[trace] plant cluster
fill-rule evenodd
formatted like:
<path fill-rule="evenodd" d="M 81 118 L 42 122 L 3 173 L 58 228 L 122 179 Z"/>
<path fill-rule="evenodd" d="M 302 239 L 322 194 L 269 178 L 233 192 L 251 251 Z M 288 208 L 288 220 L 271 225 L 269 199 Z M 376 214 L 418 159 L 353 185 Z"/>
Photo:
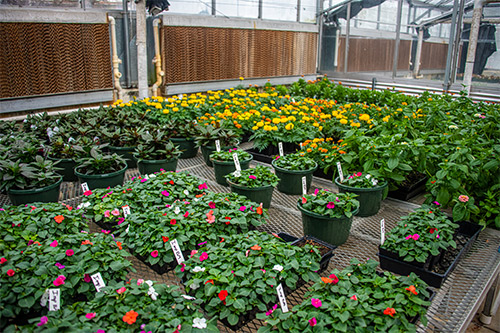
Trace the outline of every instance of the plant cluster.
<path fill-rule="evenodd" d="M 284 156 L 276 156 L 272 163 L 273 166 L 289 170 L 294 170 L 299 171 L 309 170 L 317 167 L 317 163 L 312 159 L 306 156 L 304 152 L 295 152 L 297 153 L 288 154 Z"/>
<path fill-rule="evenodd" d="M 255 188 L 259 187 L 270 186 L 274 187 L 278 185 L 280 179 L 274 174 L 270 168 L 260 165 L 259 165 L 254 168 L 250 168 L 245 170 L 236 171 L 225 176 L 226 180 L 230 183 L 251 188 Z"/>
<path fill-rule="evenodd" d="M 344 178 L 344 181 L 340 183 L 348 186 L 358 188 L 373 188 L 379 186 L 380 180 L 373 177 L 369 174 L 364 174 L 361 172 L 356 172 L 352 174 L 351 174 Z"/>
<path fill-rule="evenodd" d="M 355 199 L 358 195 L 350 193 L 335 193 L 325 189 L 315 189 L 314 193 L 304 195 L 298 202 L 298 206 L 304 210 L 313 213 L 334 218 L 340 218 L 345 217 L 349 218 L 354 215 L 359 208 L 359 201 Z"/>
<path fill-rule="evenodd" d="M 224 161 L 222 162 L 233 161 L 234 159 L 232 155 L 236 153 L 239 161 L 246 161 L 250 159 L 252 159 L 252 155 L 244 150 L 238 149 L 221 150 L 222 150 L 218 152 L 216 151 L 210 154 L 210 159 L 218 161 Z"/>

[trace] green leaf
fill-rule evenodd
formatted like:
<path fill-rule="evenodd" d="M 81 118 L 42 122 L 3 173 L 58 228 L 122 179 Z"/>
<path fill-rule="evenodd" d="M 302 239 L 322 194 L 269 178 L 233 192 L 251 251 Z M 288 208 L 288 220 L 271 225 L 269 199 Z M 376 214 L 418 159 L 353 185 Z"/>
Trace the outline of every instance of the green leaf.
<path fill-rule="evenodd" d="M 388 168 L 392 170 L 396 168 L 397 167 L 399 163 L 399 159 L 396 157 L 392 157 L 388 159 L 387 164 Z"/>
<path fill-rule="evenodd" d="M 34 297 L 32 296 L 28 296 L 28 297 L 20 299 L 18 303 L 20 307 L 26 308 L 30 308 L 34 305 L 35 301 Z"/>
<path fill-rule="evenodd" d="M 234 308 L 244 311 L 242 310 L 245 310 L 246 305 L 244 301 L 240 298 L 239 298 L 235 300 L 233 304 Z"/>
<path fill-rule="evenodd" d="M 114 261 L 110 264 L 110 268 L 114 271 L 118 271 L 121 270 L 124 266 L 124 264 L 122 262 L 118 261 Z"/>
<path fill-rule="evenodd" d="M 238 323 L 239 319 L 238 315 L 232 314 L 228 316 L 228 320 L 229 324 L 234 326 L 235 325 Z"/>

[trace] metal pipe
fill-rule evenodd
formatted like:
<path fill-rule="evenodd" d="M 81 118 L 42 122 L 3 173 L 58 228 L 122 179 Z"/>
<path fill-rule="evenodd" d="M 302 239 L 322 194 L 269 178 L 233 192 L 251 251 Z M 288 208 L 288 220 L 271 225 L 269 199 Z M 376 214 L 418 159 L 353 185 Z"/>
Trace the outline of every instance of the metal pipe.
<path fill-rule="evenodd" d="M 258 19 L 262 19 L 262 14 L 263 0 L 259 0 L 258 5 Z"/>
<path fill-rule="evenodd" d="M 139 0 L 136 4 L 136 35 L 137 57 L 137 64 L 138 86 L 138 98 L 141 99 L 148 97 L 148 93 L 149 91 L 148 86 L 147 67 L 148 63 L 147 59 L 146 42 L 146 13 L 145 0 Z"/>
<path fill-rule="evenodd" d="M 131 76 L 130 59 L 129 26 L 128 19 L 129 21 L 128 0 L 123 0 L 123 25 L 124 39 L 125 41 L 124 46 L 125 74 L 125 80 L 126 87 L 131 87 Z"/>
<path fill-rule="evenodd" d="M 345 47 L 344 54 L 344 73 L 346 73 L 348 68 L 348 61 L 349 45 L 350 25 L 351 7 L 351 3 L 350 1 L 347 5 L 346 25 Z"/>
<path fill-rule="evenodd" d="M 211 15 L 215 16 L 216 14 L 216 0 L 212 0 L 211 11 Z"/>
<path fill-rule="evenodd" d="M 463 17 L 465 4 L 465 0 L 460 0 L 460 7 L 458 13 L 456 28 L 455 39 L 454 44 L 452 61 L 451 70 L 450 83 L 452 84 L 455 82 L 457 70 L 457 66 L 459 55 L 458 55 L 460 48 L 462 30 L 463 22 Z"/>
<path fill-rule="evenodd" d="M 319 22 L 318 26 L 319 28 L 318 39 L 317 56 L 316 71 L 319 72 L 321 68 L 322 55 L 323 43 L 323 39 L 322 41 L 323 35 L 323 30 L 324 26 L 323 19 L 323 15 L 318 16 Z"/>
<path fill-rule="evenodd" d="M 155 64 L 156 80 L 152 87 L 152 92 L 153 96 L 158 96 L 158 88 L 162 83 L 162 77 L 164 76 L 164 72 L 162 68 L 160 48 L 159 29 L 160 19 L 157 18 L 153 20 L 154 48 L 155 46 L 155 56 L 152 62 Z"/>
<path fill-rule="evenodd" d="M 119 64 L 123 62 L 118 58 L 117 52 L 116 35 L 116 22 L 114 17 L 108 15 L 108 20 L 110 24 L 111 32 L 112 56 L 113 78 L 114 86 L 116 93 L 114 100 L 122 99 L 123 94 L 123 90 L 120 84 L 120 79 L 122 75 L 119 70 Z"/>
<path fill-rule="evenodd" d="M 472 79 L 473 69 L 475 61 L 475 57 L 476 53 L 479 30 L 481 19 L 482 14 L 483 6 L 486 1 L 480 0 L 474 0 L 474 8 L 473 10 L 471 28 L 469 38 L 469 42 L 466 61 L 464 72 L 463 84 L 468 95 L 470 94 Z"/>
<path fill-rule="evenodd" d="M 300 23 L 300 19 L 301 15 L 300 15 L 301 0 L 297 0 L 297 10 L 296 21 Z"/>
<path fill-rule="evenodd" d="M 396 77 L 399 54 L 400 34 L 401 26 L 402 8 L 402 4 L 403 0 L 398 0 L 397 15 L 397 19 L 396 36 L 394 53 L 393 66 L 393 71 L 392 76 L 393 80 Z"/>
<path fill-rule="evenodd" d="M 423 39 L 424 27 L 420 27 L 419 31 L 418 32 L 418 38 L 416 51 L 414 69 L 414 78 L 419 78 L 419 74 L 421 62 L 422 47 L 423 43 Z"/>
<path fill-rule="evenodd" d="M 443 87 L 445 91 L 448 91 L 451 85 L 450 81 L 451 63 L 452 65 L 453 50 L 455 38 L 455 32 L 458 8 L 458 0 L 454 0 L 452 16 L 452 22 L 450 28 L 450 33 L 448 45 L 447 55 L 444 80 Z"/>

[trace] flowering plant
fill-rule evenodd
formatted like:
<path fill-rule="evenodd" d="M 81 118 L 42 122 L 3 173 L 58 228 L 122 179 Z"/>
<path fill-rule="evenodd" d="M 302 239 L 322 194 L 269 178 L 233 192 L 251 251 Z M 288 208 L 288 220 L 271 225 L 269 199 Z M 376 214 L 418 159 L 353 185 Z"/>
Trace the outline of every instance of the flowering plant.
<path fill-rule="evenodd" d="M 273 166 L 289 170 L 307 170 L 312 169 L 317 167 L 317 163 L 312 159 L 308 157 L 302 152 L 295 152 L 297 153 L 288 154 L 284 156 L 276 156 L 272 163 Z"/>
<path fill-rule="evenodd" d="M 276 303 L 276 287 L 280 284 L 293 290 L 300 280 L 309 281 L 315 277 L 315 271 L 319 270 L 319 253 L 317 249 L 308 244 L 303 247 L 292 246 L 269 234 L 251 230 L 246 236 L 236 235 L 226 238 L 217 247 L 211 246 L 201 249 L 184 263 L 182 267 L 176 267 L 176 273 L 185 281 L 186 291 L 197 298 L 204 299 L 204 309 L 208 316 L 214 316 L 234 326 L 242 323 L 242 318 L 244 314 L 257 308 L 261 311 L 266 311 Z"/>
<path fill-rule="evenodd" d="M 139 162 L 143 160 L 170 160 L 179 157 L 182 153 L 178 146 L 176 146 L 169 140 L 165 133 L 159 130 L 151 130 L 150 132 L 146 132 L 142 133 L 138 142 L 137 146 L 135 150 L 134 156 Z"/>
<path fill-rule="evenodd" d="M 457 221 L 466 220 L 470 219 L 471 213 L 475 214 L 479 213 L 479 209 L 474 203 L 474 198 L 466 195 L 459 195 L 457 199 L 453 200 L 454 204 L 452 212 L 453 219 Z M 500 219 L 498 216 L 497 219 Z"/>
<path fill-rule="evenodd" d="M 239 149 L 230 149 L 226 151 L 221 150 L 220 152 L 214 152 L 210 154 L 210 158 L 211 160 L 222 161 L 233 161 L 233 154 L 236 153 L 239 161 L 244 161 L 248 160 L 252 158 L 251 154 L 243 150 Z"/>
<path fill-rule="evenodd" d="M 291 312 L 283 313 L 279 308 L 270 313 L 258 314 L 257 317 L 268 324 L 258 329 L 258 333 L 269 332 L 275 327 L 280 331 L 295 332 L 324 332 L 341 331 L 345 332 L 356 331 L 360 328 L 364 331 L 389 332 L 413 332 L 417 329 L 412 321 L 418 316 L 423 324 L 427 324 L 426 307 L 431 303 L 425 300 L 429 296 L 426 284 L 412 272 L 409 276 L 396 276 L 388 272 L 379 275 L 376 270 L 379 263 L 371 259 L 362 264 L 356 259 L 351 259 L 351 265 L 341 271 L 334 269 L 328 277 L 321 277 L 310 289 L 302 303 L 294 307 Z"/>
<path fill-rule="evenodd" d="M 205 126 L 199 125 L 199 131 L 198 136 L 194 138 L 197 146 L 215 146 L 215 141 L 219 139 L 221 147 L 229 147 L 236 146 L 239 141 L 239 135 L 230 129 L 229 130 L 223 127 L 218 126 L 214 126 L 209 124 Z"/>
<path fill-rule="evenodd" d="M 259 165 L 254 168 L 252 168 L 240 171 L 239 174 L 236 172 L 231 173 L 225 176 L 228 182 L 247 187 L 252 188 L 260 187 L 265 186 L 277 186 L 279 182 L 279 178 L 272 172 L 270 168 L 260 165 Z"/>
<path fill-rule="evenodd" d="M 369 174 L 364 174 L 361 172 L 356 172 L 346 177 L 342 183 L 343 184 L 353 187 L 360 188 L 370 188 L 377 187 L 380 181 L 382 180 L 377 179 Z"/>
<path fill-rule="evenodd" d="M 7 191 L 11 189 L 17 190 L 22 189 L 35 189 L 51 185 L 56 183 L 62 178 L 57 172 L 62 169 L 56 167 L 56 163 L 45 158 L 37 154 L 32 162 L 24 163 L 19 159 L 15 160 L 11 159 L 0 160 L 0 191 Z"/>
<path fill-rule="evenodd" d="M 350 193 L 335 193 L 325 189 L 316 189 L 313 194 L 306 194 L 298 201 L 298 205 L 305 210 L 321 215 L 323 215 L 335 218 L 346 217 L 352 217 L 359 207 L 359 201 L 355 199 L 357 195 Z"/>
<path fill-rule="evenodd" d="M 411 262 L 415 261 L 424 263 L 431 255 L 435 256 L 439 254 L 440 250 L 445 250 L 450 247 L 456 248 L 456 243 L 453 238 L 454 238 L 455 229 L 458 228 L 458 224 L 452 223 L 445 214 L 441 212 L 436 202 L 432 206 L 424 205 L 420 208 L 401 218 L 396 227 L 387 233 L 385 241 L 381 248 L 397 254 L 405 261 Z"/>
<path fill-rule="evenodd" d="M 215 319 L 208 320 L 204 318 L 199 306 L 200 301 L 181 293 L 178 286 L 170 286 L 163 284 L 159 284 L 149 280 L 134 279 L 127 282 L 122 282 L 109 284 L 91 300 L 87 302 L 77 302 L 72 305 L 63 307 L 58 311 L 51 311 L 45 316 L 31 320 L 32 328 L 35 332 L 49 330 L 83 331 L 88 332 L 120 331 L 151 332 L 172 332 L 176 330 L 187 330 L 195 332 L 199 330 L 217 331 Z"/>

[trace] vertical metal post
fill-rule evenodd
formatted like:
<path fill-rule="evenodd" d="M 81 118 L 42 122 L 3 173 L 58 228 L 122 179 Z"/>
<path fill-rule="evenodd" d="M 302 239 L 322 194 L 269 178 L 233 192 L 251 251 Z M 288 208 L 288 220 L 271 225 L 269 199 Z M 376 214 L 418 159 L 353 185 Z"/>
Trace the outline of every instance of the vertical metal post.
<path fill-rule="evenodd" d="M 417 48 L 416 51 L 414 69 L 414 78 L 418 78 L 419 76 L 422 49 L 423 39 L 423 35 L 425 27 L 421 26 L 418 32 Z"/>
<path fill-rule="evenodd" d="M 464 8 L 465 4 L 465 0 L 460 0 L 460 5 L 458 13 L 455 38 L 454 42 L 452 62 L 451 68 L 450 79 L 450 84 L 454 83 L 456 78 L 457 66 L 458 61 L 461 38 L 463 21 Z"/>
<path fill-rule="evenodd" d="M 262 14 L 263 0 L 259 0 L 258 5 L 258 19 L 262 19 Z"/>
<path fill-rule="evenodd" d="M 394 52 L 393 65 L 393 71 L 392 76 L 393 80 L 396 77 L 399 54 L 400 34 L 401 27 L 402 5 L 403 0 L 398 0 L 396 28 L 396 36 Z"/>
<path fill-rule="evenodd" d="M 296 21 L 299 22 L 300 22 L 301 12 L 301 0 L 297 0 L 297 12 Z"/>
<path fill-rule="evenodd" d="M 136 35 L 137 57 L 138 85 L 138 98 L 141 99 L 148 97 L 149 91 L 148 87 L 147 68 L 148 64 L 147 62 L 146 39 L 146 8 L 145 4 L 146 0 L 140 0 L 136 5 Z"/>
<path fill-rule="evenodd" d="M 471 28 L 469 39 L 469 43 L 468 47 L 466 63 L 464 72 L 464 76 L 463 83 L 468 94 L 470 94 L 471 85 L 472 81 L 473 68 L 475 61 L 475 57 L 476 53 L 479 30 L 483 7 L 483 0 L 475 0 L 474 5 Z"/>
<path fill-rule="evenodd" d="M 407 20 L 407 24 L 406 33 L 409 34 L 410 32 L 411 17 L 411 13 L 413 6 L 410 2 L 410 4 L 408 10 Z"/>
<path fill-rule="evenodd" d="M 317 55 L 317 60 L 316 67 L 318 73 L 321 66 L 321 61 L 322 61 L 321 57 L 322 47 L 323 25 L 322 2 L 321 0 L 317 0 L 316 3 L 316 22 L 318 25 L 318 30 L 319 28 L 318 34 Z"/>
<path fill-rule="evenodd" d="M 351 3 L 350 1 L 347 5 L 346 25 L 345 45 L 344 56 L 344 73 L 347 73 L 348 65 L 349 46 L 350 26 L 351 7 Z"/>
<path fill-rule="evenodd" d="M 123 10 L 123 21 L 124 45 L 124 51 L 125 51 L 124 55 L 125 61 L 124 65 L 125 69 L 125 83 L 127 88 L 129 88 L 131 84 L 130 48 L 129 32 L 128 19 L 129 21 L 128 0 L 122 0 Z"/>
<path fill-rule="evenodd" d="M 378 5 L 377 8 L 377 22 L 376 29 L 379 30 L 380 28 L 381 11 L 381 5 Z"/>
<path fill-rule="evenodd" d="M 457 16 L 458 6 L 459 5 L 458 0 L 454 0 L 453 10 L 452 15 L 452 20 L 450 29 L 450 33 L 448 45 L 446 64 L 444 81 L 443 86 L 444 90 L 448 92 L 450 85 L 450 75 L 453 52 L 453 49 L 455 37 L 455 32 Z"/>
<path fill-rule="evenodd" d="M 216 15 L 216 0 L 212 0 L 211 9 L 211 15 L 214 16 Z"/>

